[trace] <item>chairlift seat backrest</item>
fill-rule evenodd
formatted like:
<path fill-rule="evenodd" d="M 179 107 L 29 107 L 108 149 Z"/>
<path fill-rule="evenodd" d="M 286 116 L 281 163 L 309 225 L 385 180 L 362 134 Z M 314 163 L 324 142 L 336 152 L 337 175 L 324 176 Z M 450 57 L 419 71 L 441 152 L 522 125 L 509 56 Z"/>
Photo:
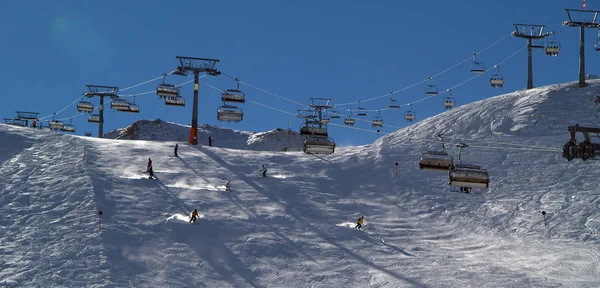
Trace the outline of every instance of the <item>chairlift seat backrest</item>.
<path fill-rule="evenodd" d="M 348 118 L 344 120 L 345 125 L 347 125 L 351 126 L 355 123 L 355 119 L 349 118 Z"/>
<path fill-rule="evenodd" d="M 169 96 L 179 96 L 179 91 L 180 93 L 179 87 L 170 84 L 166 84 L 162 83 L 164 84 L 159 84 L 157 87 L 157 92 L 156 90 L 157 95 L 166 97 Z"/>
<path fill-rule="evenodd" d="M 235 89 L 228 89 L 223 92 L 221 97 L 223 102 L 227 102 L 244 103 L 245 101 L 245 95 L 242 91 Z"/>
<path fill-rule="evenodd" d="M 100 121 L 100 116 L 97 114 L 93 114 L 88 117 L 88 122 L 97 123 L 101 122 Z"/>
<path fill-rule="evenodd" d="M 185 99 L 182 97 L 172 96 L 169 96 L 165 97 L 165 105 L 176 106 L 185 106 Z"/>

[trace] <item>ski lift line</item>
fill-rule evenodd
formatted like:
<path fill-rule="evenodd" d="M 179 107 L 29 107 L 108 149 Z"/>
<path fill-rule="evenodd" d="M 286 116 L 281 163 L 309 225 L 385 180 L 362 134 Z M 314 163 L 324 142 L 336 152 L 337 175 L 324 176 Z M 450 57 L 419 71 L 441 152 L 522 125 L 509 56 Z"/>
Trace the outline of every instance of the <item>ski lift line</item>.
<path fill-rule="evenodd" d="M 296 117 L 297 114 L 296 113 L 292 113 L 287 111 L 276 108 L 263 104 L 250 100 L 247 101 L 249 102 L 256 105 L 264 107 L 270 109 L 280 112 Z"/>
<path fill-rule="evenodd" d="M 137 87 L 147 84 L 162 78 L 164 77 L 162 74 L 161 76 L 145 81 L 138 84 L 133 85 L 122 89 L 119 89 L 119 91 L 124 91 Z M 166 75 L 169 75 L 173 73 L 174 72 L 171 72 Z"/>
<path fill-rule="evenodd" d="M 381 132 L 378 132 L 374 130 L 362 128 L 359 128 L 354 126 L 350 126 L 333 123 L 329 123 L 328 125 L 336 126 L 345 128 L 357 130 L 367 132 L 384 134 L 385 135 L 390 134 L 390 133 L 379 131 Z"/>
<path fill-rule="evenodd" d="M 283 99 L 292 103 L 294 103 L 302 106 L 306 106 L 306 105 L 299 102 L 294 101 L 282 96 L 276 94 L 263 89 L 257 87 L 242 81 L 240 81 L 238 82 L 247 86 L 255 89 L 270 95 Z M 336 106 L 338 106 L 337 104 Z"/>
<path fill-rule="evenodd" d="M 401 89 L 392 92 L 393 94 L 398 93 L 416 86 L 428 81 L 445 73 L 455 68 L 468 61 L 472 60 L 472 54 L 470 56 L 461 61 L 454 65 L 434 75 L 427 79 L 418 82 Z M 512 32 L 505 35 L 501 38 L 475 54 L 480 54 L 484 52 L 512 35 Z M 361 100 L 361 102 L 365 102 L 374 100 L 389 96 L 390 93 L 374 97 L 369 99 Z M 352 102 L 347 103 L 337 104 L 337 106 L 345 106 L 349 105 L 358 104 L 358 101 Z"/>
<path fill-rule="evenodd" d="M 80 97 L 62 109 L 58 112 L 53 114 L 42 117 L 37 118 L 40 120 L 42 120 L 51 117 L 62 112 L 71 106 L 80 101 L 81 97 Z"/>
<path fill-rule="evenodd" d="M 443 94 L 447 92 L 465 84 L 476 78 L 489 72 L 490 70 L 495 69 L 495 67 L 491 67 L 484 72 L 486 73 L 481 73 L 471 77 L 468 79 L 445 90 L 441 92 L 437 95 L 433 95 L 425 97 L 415 101 L 411 102 L 411 104 L 418 103 Z M 506 58 L 501 61 L 497 64 L 495 65 L 499 65 L 505 62 L 516 55 L 520 52 L 527 48 L 527 44 Z M 401 106 L 405 106 L 408 104 L 405 104 Z"/>
<path fill-rule="evenodd" d="M 508 145 L 522 147 L 531 147 L 531 145 L 519 144 L 503 142 L 499 142 L 494 140 L 481 140 L 473 139 L 459 138 L 455 138 L 451 136 L 444 136 L 444 138 L 452 139 L 456 141 L 463 142 L 487 142 L 492 143 L 492 142 L 499 145 Z M 539 149 L 549 149 L 551 148 L 547 148 L 544 147 Z M 537 149 L 539 148 L 534 148 Z"/>
<path fill-rule="evenodd" d="M 542 148 L 520 148 L 516 147 L 494 146 L 474 146 L 470 145 L 469 148 L 489 149 L 500 150 L 516 150 L 521 151 L 544 152 L 553 153 L 560 152 L 560 149 Z M 386 135 L 391 133 L 382 132 L 378 132 L 370 129 L 358 128 L 353 126 L 349 126 L 333 123 L 329 123 L 328 125 L 336 126 L 346 128 L 362 131 L 374 133 L 380 133 Z M 253 101 L 247 101 L 257 105 L 293 116 L 297 115 L 296 114 Z M 508 145 L 523 145 L 521 144 L 505 143 L 493 141 L 479 140 L 472 140 L 468 139 L 468 141 L 486 142 L 490 143 Z M 419 140 L 429 142 L 441 143 L 443 142 L 438 140 L 424 139 L 414 138 L 410 140 Z M 462 142 L 451 143 L 453 142 L 444 141 L 445 144 L 454 146 L 459 144 Z M 444 138 L 447 138 L 460 140 L 461 139 L 444 136 Z M 366 122 L 370 122 L 370 121 L 359 119 Z M 393 126 L 387 125 L 383 125 L 386 126 L 391 127 Z"/>

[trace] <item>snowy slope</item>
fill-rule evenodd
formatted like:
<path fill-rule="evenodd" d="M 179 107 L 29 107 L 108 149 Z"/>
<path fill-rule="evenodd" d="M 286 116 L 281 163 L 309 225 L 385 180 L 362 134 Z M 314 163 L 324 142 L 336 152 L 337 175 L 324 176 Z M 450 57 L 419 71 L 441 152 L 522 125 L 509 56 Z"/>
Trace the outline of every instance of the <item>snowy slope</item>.
<path fill-rule="evenodd" d="M 280 151 L 287 146 L 289 150 L 300 151 L 303 144 L 303 137 L 297 132 L 280 129 L 277 129 L 265 132 L 250 132 L 234 130 L 208 125 L 199 125 L 198 129 L 200 145 L 208 145 L 208 137 L 211 136 L 213 140 L 213 145 L 224 148 L 267 151 Z M 159 119 L 154 120 L 140 120 L 127 127 L 118 129 L 105 133 L 105 138 L 112 139 L 137 140 L 166 141 L 188 142 L 190 126 L 186 126 L 178 124 L 166 122 Z"/>
<path fill-rule="evenodd" d="M 560 155 L 560 148 L 568 139 L 567 125 L 596 126 L 599 107 L 594 101 L 600 83 L 593 79 L 591 88 L 577 89 L 570 83 L 511 93 L 462 106 L 383 137 L 371 145 L 338 149 L 332 156 L 311 156 L 296 152 L 265 152 L 180 144 L 180 158 L 167 156 L 175 142 L 160 141 L 96 139 L 0 125 L 0 277 L 0 285 L 12 287 L 370 287 L 600 287 L 599 252 L 600 198 L 597 194 L 597 161 L 565 160 Z M 441 148 L 434 134 L 445 131 L 448 151 L 455 156 L 458 142 L 468 143 L 461 157 L 464 163 L 480 164 L 489 170 L 492 184 L 489 190 L 474 189 L 471 195 L 455 192 L 447 186 L 447 173 L 418 170 L 419 153 Z M 152 157 L 157 179 L 149 180 L 143 172 L 148 157 Z M 188 213 L 196 207 L 202 213 L 198 226 L 187 223 Z M 351 229 L 359 215 L 365 215 L 365 232 Z M 260 178 L 257 170 L 262 163 L 268 165 L 270 178 Z M 102 230 L 98 227 L 98 209 L 103 211 Z M 224 184 L 231 179 L 233 192 L 224 191 Z M 394 161 L 399 162 L 398 177 L 394 170 Z M 545 222 L 540 211 L 547 211 Z"/>

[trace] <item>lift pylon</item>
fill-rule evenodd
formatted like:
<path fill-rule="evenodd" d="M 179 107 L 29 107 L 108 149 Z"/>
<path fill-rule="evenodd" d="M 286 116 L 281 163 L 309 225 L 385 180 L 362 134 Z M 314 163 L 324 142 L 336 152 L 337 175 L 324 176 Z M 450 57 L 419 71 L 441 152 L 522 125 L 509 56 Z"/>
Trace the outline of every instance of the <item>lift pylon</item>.
<path fill-rule="evenodd" d="M 584 87 L 588 85 L 585 82 L 585 51 L 584 47 L 585 39 L 585 28 L 591 28 L 596 29 L 600 28 L 600 23 L 598 23 L 597 19 L 599 11 L 586 10 L 572 9 L 564 9 L 566 12 L 569 19 L 563 22 L 563 26 L 576 27 L 580 27 L 580 39 L 579 76 L 579 80 L 578 87 Z M 587 20 L 575 21 L 572 18 L 572 14 L 583 13 L 589 13 L 587 15 L 593 14 L 592 20 L 590 21 Z M 580 17 L 584 19 L 588 17 Z"/>
<path fill-rule="evenodd" d="M 118 93 L 119 89 L 118 87 L 110 86 L 90 85 L 86 85 L 89 91 L 83 95 L 88 98 L 96 97 L 100 97 L 100 104 L 98 107 L 99 113 L 98 118 L 94 118 L 95 121 L 88 121 L 90 122 L 99 124 L 98 138 L 103 138 L 103 129 L 104 117 L 103 113 L 104 109 L 104 97 L 109 97 L 112 99 L 118 98 Z"/>
<path fill-rule="evenodd" d="M 542 49 L 546 47 L 542 45 L 535 45 L 531 42 L 534 40 L 540 40 L 550 35 L 547 33 L 543 32 L 545 25 L 523 24 L 514 24 L 516 31 L 512 31 L 512 35 L 516 37 L 521 38 L 527 39 L 528 57 L 528 72 L 527 89 L 532 89 L 533 87 L 532 59 L 532 48 Z"/>
<path fill-rule="evenodd" d="M 212 76 L 217 76 L 221 74 L 215 67 L 216 63 L 220 61 L 216 59 L 176 56 L 176 58 L 180 64 L 173 73 L 174 75 L 187 76 L 188 71 L 194 73 L 194 91 L 192 120 L 188 142 L 193 145 L 198 145 L 198 101 L 199 79 L 199 73 L 205 73 Z"/>

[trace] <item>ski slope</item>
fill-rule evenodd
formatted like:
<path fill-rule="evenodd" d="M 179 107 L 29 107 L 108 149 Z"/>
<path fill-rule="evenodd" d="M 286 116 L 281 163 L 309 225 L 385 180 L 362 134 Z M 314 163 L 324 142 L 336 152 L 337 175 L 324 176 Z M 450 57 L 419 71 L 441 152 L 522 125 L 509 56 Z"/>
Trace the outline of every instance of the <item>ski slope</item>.
<path fill-rule="evenodd" d="M 461 106 L 382 137 L 372 145 L 338 148 L 331 156 L 311 156 L 296 152 L 271 152 L 188 145 L 184 142 L 100 139 L 58 134 L 50 131 L 0 125 L 0 287 L 599 287 L 600 283 L 598 165 L 597 161 L 564 160 L 559 150 L 569 138 L 567 125 L 598 126 L 599 107 L 594 102 L 600 82 L 592 79 L 590 88 L 577 89 L 568 83 L 515 92 Z M 490 172 L 491 184 L 488 190 L 474 189 L 470 196 L 447 187 L 447 173 L 418 170 L 419 153 L 442 148 L 434 135 L 445 132 L 448 152 L 456 156 L 456 144 L 463 142 L 471 146 L 462 151 L 461 162 L 483 165 Z M 156 179 L 150 180 L 144 172 L 148 157 L 152 157 Z M 196 207 L 200 213 L 199 226 L 188 223 L 188 214 Z M 365 215 L 365 231 L 352 229 L 358 216 Z M 259 177 L 259 165 L 267 164 L 269 178 Z M 179 158 L 170 156 L 175 143 L 179 143 Z M 232 192 L 225 191 L 225 183 L 231 179 Z M 103 211 L 100 230 L 98 211 Z M 394 163 L 399 162 L 397 177 Z M 541 212 L 547 211 L 545 222 Z"/>

